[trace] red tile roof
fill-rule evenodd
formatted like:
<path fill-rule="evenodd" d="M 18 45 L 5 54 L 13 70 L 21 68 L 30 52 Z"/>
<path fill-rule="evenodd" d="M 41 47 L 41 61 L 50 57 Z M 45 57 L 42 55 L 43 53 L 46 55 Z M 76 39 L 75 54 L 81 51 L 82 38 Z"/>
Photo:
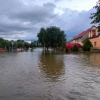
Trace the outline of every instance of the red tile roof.
<path fill-rule="evenodd" d="M 92 27 L 88 29 L 85 31 L 84 31 L 77 36 L 75 38 L 74 36 L 74 40 L 80 38 L 88 32 L 94 27 L 95 27 L 97 26 L 92 26 Z"/>
<path fill-rule="evenodd" d="M 78 48 L 82 48 L 82 46 L 78 43 L 66 43 L 66 47 L 69 49 L 72 49 L 74 46 L 75 44 Z"/>

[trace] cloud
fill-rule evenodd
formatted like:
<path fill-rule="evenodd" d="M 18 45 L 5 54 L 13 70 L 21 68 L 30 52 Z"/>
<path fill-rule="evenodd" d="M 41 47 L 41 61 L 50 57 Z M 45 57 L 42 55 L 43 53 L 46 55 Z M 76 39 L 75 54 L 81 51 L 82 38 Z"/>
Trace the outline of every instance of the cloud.
<path fill-rule="evenodd" d="M 12 19 L 16 20 L 17 19 L 23 22 L 23 21 L 27 22 L 31 22 L 32 23 L 33 22 L 35 24 L 39 23 L 43 22 L 41 23 L 49 21 L 51 19 L 57 15 L 53 13 L 53 11 L 55 7 L 55 5 L 51 3 L 46 3 L 48 4 L 44 4 L 43 6 L 34 6 L 34 7 L 30 9 L 26 9 L 23 11 L 20 10 L 20 11 L 16 13 L 11 13 L 13 14 L 9 15 L 9 18 Z"/>
<path fill-rule="evenodd" d="M 6 38 L 8 37 L 13 39 L 16 38 L 20 39 L 29 40 L 35 39 L 40 28 L 44 26 L 54 18 L 58 15 L 56 14 L 54 14 L 54 10 L 56 6 L 52 3 L 46 3 L 42 5 L 44 6 L 34 5 L 35 6 L 24 5 L 22 1 L 21 3 L 21 0 L 15 1 L 17 0 L 7 0 L 7 2 L 4 2 L 4 0 L 1 0 L 0 3 L 0 9 L 2 13 L 1 12 L 0 19 L 1 19 L 0 22 L 0 37 Z"/>
<path fill-rule="evenodd" d="M 68 8 L 61 9 L 63 10 L 63 12 L 60 16 L 59 13 L 55 13 L 56 8 L 57 10 L 57 5 L 53 3 L 49 2 L 41 4 L 42 5 L 37 5 L 36 0 L 34 2 L 31 0 L 29 2 L 26 0 L 8 0 L 5 2 L 4 0 L 0 0 L 0 33 L 0 37 L 7 38 L 18 39 L 29 40 L 33 40 L 37 39 L 37 34 L 42 26 L 43 27 L 55 26 L 59 27 L 63 30 L 64 30 L 67 35 L 68 39 L 70 39 L 77 35 L 78 34 L 91 26 L 90 21 L 91 23 L 91 19 L 89 19 L 90 15 L 94 10 L 92 9 L 88 11 L 82 11 L 80 12 L 76 10 L 72 10 Z M 55 2 L 62 1 L 60 0 L 55 0 Z"/>
<path fill-rule="evenodd" d="M 54 2 L 58 2 L 63 0 L 54 0 Z"/>
<path fill-rule="evenodd" d="M 67 9 L 64 10 L 64 12 L 61 16 L 56 18 L 50 25 L 54 25 L 59 27 L 64 30 L 67 35 L 67 38 L 68 40 L 73 38 L 75 36 L 79 34 L 83 31 L 91 27 L 93 25 L 91 24 L 90 24 L 92 20 L 89 18 L 91 16 L 91 12 L 92 13 L 96 11 L 93 9 L 92 9 L 88 11 L 82 11 L 80 12 L 76 10 L 72 10 L 67 8 Z"/>
<path fill-rule="evenodd" d="M 68 38 L 68 40 L 74 37 L 75 36 L 76 36 L 82 32 L 83 31 L 84 31 L 92 26 L 94 24 L 90 24 L 92 20 L 90 19 L 91 13 L 92 13 L 96 10 L 92 9 L 88 11 L 84 11 L 80 12 L 75 11 L 71 13 L 70 18 L 71 24 L 69 21 L 68 24 L 69 27 L 64 30 L 66 31 Z"/>

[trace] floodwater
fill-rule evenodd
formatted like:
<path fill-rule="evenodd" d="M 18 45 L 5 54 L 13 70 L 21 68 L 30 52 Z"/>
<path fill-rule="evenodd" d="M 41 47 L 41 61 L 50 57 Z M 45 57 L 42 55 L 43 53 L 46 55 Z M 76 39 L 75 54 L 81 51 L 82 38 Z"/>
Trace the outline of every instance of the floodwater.
<path fill-rule="evenodd" d="M 66 54 L 55 52 L 57 53 L 52 53 L 52 51 L 43 51 L 43 50 L 38 48 L 38 49 L 31 50 L 22 52 L 1 52 L 0 55 L 0 100 L 100 100 L 100 53 L 90 53 L 70 54 Z"/>

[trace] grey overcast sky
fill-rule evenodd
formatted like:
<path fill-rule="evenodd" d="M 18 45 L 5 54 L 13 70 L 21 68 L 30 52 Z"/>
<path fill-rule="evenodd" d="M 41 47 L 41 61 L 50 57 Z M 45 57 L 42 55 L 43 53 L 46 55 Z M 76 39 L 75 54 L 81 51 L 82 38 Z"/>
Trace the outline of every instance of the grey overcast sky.
<path fill-rule="evenodd" d="M 0 0 L 0 37 L 7 39 L 22 39 L 26 41 L 28 41 L 32 40 L 33 41 L 37 39 L 37 34 L 39 31 L 41 27 L 45 27 L 54 26 L 60 27 L 60 29 L 65 31 L 65 34 L 67 34 L 67 38 L 68 40 L 72 38 L 81 32 L 88 28 L 92 26 L 90 23 L 92 20 L 89 18 L 91 13 L 95 12 L 95 11 L 93 8 L 98 0 Z"/>

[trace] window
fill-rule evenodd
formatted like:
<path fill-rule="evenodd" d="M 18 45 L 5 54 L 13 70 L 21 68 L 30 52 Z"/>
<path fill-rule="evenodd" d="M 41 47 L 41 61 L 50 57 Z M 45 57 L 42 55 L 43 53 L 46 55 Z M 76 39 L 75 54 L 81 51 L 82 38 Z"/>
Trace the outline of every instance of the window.
<path fill-rule="evenodd" d="M 95 43 L 94 41 L 94 48 L 97 44 L 96 41 Z"/>

